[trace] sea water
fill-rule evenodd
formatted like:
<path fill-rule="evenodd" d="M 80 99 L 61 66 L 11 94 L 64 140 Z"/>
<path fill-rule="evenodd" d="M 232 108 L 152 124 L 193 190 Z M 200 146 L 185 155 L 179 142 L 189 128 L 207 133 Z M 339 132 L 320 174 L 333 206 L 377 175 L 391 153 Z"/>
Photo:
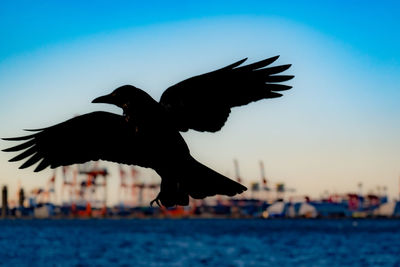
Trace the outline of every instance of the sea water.
<path fill-rule="evenodd" d="M 293 266 L 400 266 L 400 220 L 372 219 L 353 220 L 345 219 L 330 220 L 286 219 L 260 220 L 256 219 L 191 219 L 175 220 L 147 219 L 139 220 L 91 219 L 87 220 L 0 220 L 0 266 L 180 266 Z"/>

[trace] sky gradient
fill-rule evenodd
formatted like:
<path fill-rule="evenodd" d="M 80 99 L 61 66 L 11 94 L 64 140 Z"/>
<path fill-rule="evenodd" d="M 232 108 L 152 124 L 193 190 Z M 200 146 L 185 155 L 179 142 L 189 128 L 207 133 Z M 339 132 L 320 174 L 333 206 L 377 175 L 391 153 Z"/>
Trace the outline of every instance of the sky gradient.
<path fill-rule="evenodd" d="M 378 186 L 387 186 L 391 197 L 398 197 L 400 168 L 400 37 L 398 33 L 400 4 L 395 1 L 381 1 L 375 4 L 368 4 L 364 1 L 327 1 L 323 4 L 318 1 L 238 1 L 201 2 L 203 3 L 166 2 L 137 3 L 130 1 L 97 2 L 63 1 L 56 2 L 48 1 L 2 1 L 0 8 L 0 135 L 4 137 L 22 135 L 24 129 L 45 127 L 84 113 L 96 110 L 107 110 L 120 113 L 119 109 L 100 104 L 90 104 L 91 100 L 124 84 L 132 84 L 147 91 L 157 100 L 168 86 L 195 75 L 210 71 L 246 57 L 252 62 L 276 55 L 281 55 L 276 64 L 294 64 L 286 73 L 297 76 L 289 84 L 295 87 L 278 99 L 260 101 L 244 107 L 234 108 L 224 128 L 217 134 L 190 132 L 183 134 L 195 158 L 225 175 L 234 177 L 233 159 L 238 158 L 242 177 L 247 182 L 259 179 L 258 161 L 263 160 L 270 183 L 284 182 L 299 195 L 306 194 L 317 197 L 325 190 L 340 193 L 357 191 L 357 184 L 362 181 L 365 193 L 375 191 Z M 15 189 L 18 181 L 28 189 L 44 185 L 51 174 L 50 170 L 37 174 L 32 169 L 18 170 L 18 164 L 6 162 L 12 154 L 0 153 L 0 183 Z M 115 166 L 111 165 L 112 194 L 119 183 Z M 155 175 L 143 170 L 143 178 Z M 10 146 L 3 141 L 0 149 Z"/>

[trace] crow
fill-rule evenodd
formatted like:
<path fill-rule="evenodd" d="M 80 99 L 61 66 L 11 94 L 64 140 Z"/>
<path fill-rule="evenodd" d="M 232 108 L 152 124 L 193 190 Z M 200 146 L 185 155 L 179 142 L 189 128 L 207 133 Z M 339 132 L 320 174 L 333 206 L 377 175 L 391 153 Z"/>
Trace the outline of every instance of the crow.
<path fill-rule="evenodd" d="M 293 88 L 279 83 L 293 79 L 293 75 L 276 75 L 290 68 L 290 64 L 271 67 L 267 67 L 280 56 L 276 56 L 248 65 L 240 66 L 247 58 L 241 60 L 220 69 L 184 80 L 170 87 L 164 91 L 159 102 L 155 101 L 151 96 L 144 91 L 131 85 L 124 85 L 116 89 L 112 93 L 94 99 L 91 103 L 108 103 L 122 108 L 123 115 L 100 111 L 85 114 L 47 128 L 32 130 L 32 134 L 26 136 L 2 139 L 10 141 L 24 141 L 18 145 L 2 150 L 6 152 L 24 151 L 8 161 L 18 161 L 28 158 L 19 168 L 23 169 L 38 163 L 34 171 L 38 172 L 49 166 L 53 168 L 82 163 L 93 160 L 104 160 L 154 169 L 161 177 L 160 191 L 156 198 L 149 203 L 161 206 L 189 205 L 189 197 L 200 199 L 217 194 L 231 196 L 244 192 L 247 188 L 203 165 L 192 157 L 188 147 L 180 133 L 191 129 L 204 132 L 217 132 L 223 127 L 233 107 L 245 105 L 251 102 L 267 98 L 276 98 L 283 95 L 277 92 Z"/>

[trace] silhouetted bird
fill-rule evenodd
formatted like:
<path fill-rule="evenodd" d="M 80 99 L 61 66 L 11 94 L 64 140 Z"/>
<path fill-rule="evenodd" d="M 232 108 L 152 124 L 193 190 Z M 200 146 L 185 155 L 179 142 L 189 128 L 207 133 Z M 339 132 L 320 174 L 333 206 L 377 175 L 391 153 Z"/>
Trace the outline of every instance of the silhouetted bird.
<path fill-rule="evenodd" d="M 8 152 L 26 150 L 9 161 L 17 161 L 30 157 L 20 168 L 25 168 L 39 162 L 34 172 L 40 171 L 49 166 L 52 168 L 101 159 L 120 163 L 137 165 L 154 169 L 162 178 L 160 193 L 151 203 L 161 204 L 168 207 L 176 205 L 187 205 L 190 197 L 200 199 L 218 194 L 231 196 L 244 192 L 246 187 L 206 167 L 194 159 L 179 131 L 191 130 L 215 132 L 221 129 L 229 115 L 231 108 L 266 98 L 274 98 L 282 96 L 277 91 L 287 90 L 292 87 L 276 83 L 293 79 L 288 75 L 273 75 L 289 69 L 290 65 L 284 65 L 264 68 L 276 60 L 277 56 L 238 68 L 246 59 L 241 60 L 218 70 L 190 78 L 174 85 L 165 91 L 159 103 L 142 90 L 130 85 L 121 86 L 110 94 L 96 98 L 91 102 L 113 104 L 123 109 L 123 116 L 101 111 L 82 115 L 50 127 L 36 130 L 32 135 L 4 139 L 14 141 L 24 141 L 23 143 L 4 150 Z"/>

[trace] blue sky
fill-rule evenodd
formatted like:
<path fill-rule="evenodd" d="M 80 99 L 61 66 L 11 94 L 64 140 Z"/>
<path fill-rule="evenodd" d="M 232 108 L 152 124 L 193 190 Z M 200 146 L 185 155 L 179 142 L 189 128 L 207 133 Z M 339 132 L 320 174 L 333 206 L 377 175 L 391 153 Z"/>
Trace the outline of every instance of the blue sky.
<path fill-rule="evenodd" d="M 110 1 L 50 1 L 2 1 L 0 13 L 2 27 L 0 32 L 3 37 L 0 48 L 0 58 L 7 58 L 47 46 L 74 40 L 94 34 L 107 34 L 128 28 L 137 28 L 145 26 L 225 16 L 275 17 L 285 19 L 311 27 L 319 31 L 326 33 L 346 42 L 349 46 L 356 47 L 363 53 L 373 54 L 373 57 L 379 57 L 383 60 L 391 61 L 399 57 L 400 53 L 397 48 L 400 36 L 396 33 L 396 27 L 399 23 L 398 18 L 399 3 L 395 1 L 366 2 L 362 1 L 325 1 L 321 3 L 317 1 L 250 1 L 245 4 L 241 1 L 204 1 L 200 2 L 180 1 L 118 1 L 114 2 Z"/>
<path fill-rule="evenodd" d="M 395 1 L 382 1 L 374 3 L 363 1 L 249 1 L 204 1 L 197 3 L 174 2 L 96 1 L 2 1 L 0 8 L 0 119 L 2 136 L 20 135 L 23 128 L 36 128 L 50 125 L 79 114 L 99 109 L 121 112 L 105 105 L 89 104 L 92 99 L 126 83 L 133 84 L 149 92 L 157 100 L 165 88 L 183 79 L 224 66 L 245 57 L 249 57 L 249 62 L 280 54 L 277 64 L 294 63 L 288 73 L 297 76 L 290 84 L 295 87 L 278 100 L 266 100 L 241 108 L 234 109 L 228 122 L 222 131 L 216 134 L 189 132 L 184 135 L 194 156 L 220 172 L 233 177 L 233 158 L 238 158 L 243 177 L 249 181 L 259 179 L 258 160 L 264 160 L 271 182 L 286 182 L 289 186 L 297 188 L 297 193 L 318 196 L 324 189 L 334 192 L 354 191 L 358 182 L 363 182 L 365 190 L 375 190 L 378 185 L 387 186 L 391 197 L 397 196 L 400 156 L 399 83 L 400 66 L 399 3 Z M 9 155 L 0 155 L 0 182 L 15 187 L 17 180 L 31 188 L 45 183 L 51 173 L 32 174 L 32 170 L 18 170 L 17 165 L 5 162 Z M 0 148 L 8 147 L 3 141 Z"/>

